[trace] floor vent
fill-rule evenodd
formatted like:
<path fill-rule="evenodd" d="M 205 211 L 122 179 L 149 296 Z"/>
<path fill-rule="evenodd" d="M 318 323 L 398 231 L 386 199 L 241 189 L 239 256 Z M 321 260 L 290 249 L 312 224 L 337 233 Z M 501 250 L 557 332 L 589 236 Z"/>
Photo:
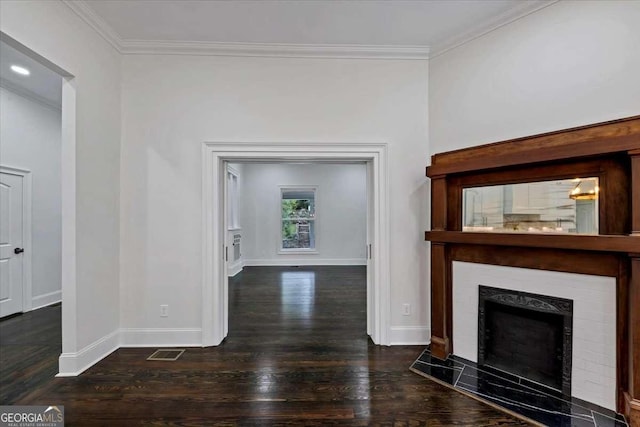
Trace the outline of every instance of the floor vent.
<path fill-rule="evenodd" d="M 152 361 L 176 361 L 185 351 L 185 349 L 157 349 L 152 355 L 147 358 L 147 360 Z"/>

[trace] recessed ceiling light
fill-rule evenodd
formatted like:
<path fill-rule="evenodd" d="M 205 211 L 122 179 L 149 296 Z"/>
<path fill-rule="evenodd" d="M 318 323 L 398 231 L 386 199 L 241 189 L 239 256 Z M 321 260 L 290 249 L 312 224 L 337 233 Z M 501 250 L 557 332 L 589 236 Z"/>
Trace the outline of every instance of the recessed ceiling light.
<path fill-rule="evenodd" d="M 11 68 L 12 71 L 18 74 L 26 76 L 30 75 L 30 71 L 26 68 L 16 65 L 12 65 Z"/>

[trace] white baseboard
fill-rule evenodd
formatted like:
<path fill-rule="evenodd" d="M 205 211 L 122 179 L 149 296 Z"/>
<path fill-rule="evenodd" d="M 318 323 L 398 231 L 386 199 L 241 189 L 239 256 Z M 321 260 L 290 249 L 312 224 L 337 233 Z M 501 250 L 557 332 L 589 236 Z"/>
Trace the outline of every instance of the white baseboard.
<path fill-rule="evenodd" d="M 408 326 L 404 327 L 390 327 L 390 345 L 425 345 L 429 343 L 431 335 L 430 328 L 418 326 Z"/>
<path fill-rule="evenodd" d="M 202 347 L 202 330 L 198 328 L 125 328 L 120 330 L 120 346 L 123 347 L 187 347 Z"/>
<path fill-rule="evenodd" d="M 59 373 L 56 377 L 68 377 L 77 376 L 119 348 L 132 347 L 202 347 L 202 330 L 198 328 L 123 328 L 113 332 L 96 341 L 75 353 L 62 353 L 59 358 Z M 427 345 L 430 340 L 430 328 L 411 326 L 407 327 L 390 327 L 390 345 Z"/>
<path fill-rule="evenodd" d="M 266 259 L 248 259 L 244 260 L 244 266 L 292 266 L 303 265 L 307 266 L 326 265 L 366 265 L 366 259 L 328 259 L 306 258 L 288 258 Z"/>
<path fill-rule="evenodd" d="M 62 301 L 62 294 L 61 290 L 37 296 L 32 298 L 32 306 L 31 310 L 34 310 L 48 306 Z"/>
<path fill-rule="evenodd" d="M 85 347 L 79 351 L 74 353 L 64 353 L 59 356 L 59 373 L 55 376 L 63 377 L 77 376 L 119 348 L 119 329 Z"/>
<path fill-rule="evenodd" d="M 232 277 L 238 274 L 243 268 L 243 263 L 244 262 L 240 261 L 228 267 L 228 277 Z"/>

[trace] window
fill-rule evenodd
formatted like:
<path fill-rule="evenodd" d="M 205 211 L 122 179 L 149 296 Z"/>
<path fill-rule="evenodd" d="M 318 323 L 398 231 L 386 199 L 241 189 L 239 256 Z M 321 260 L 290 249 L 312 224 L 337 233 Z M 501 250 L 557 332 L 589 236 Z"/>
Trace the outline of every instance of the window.
<path fill-rule="evenodd" d="M 227 217 L 228 229 L 233 230 L 240 228 L 239 219 L 239 198 L 238 173 L 234 170 L 228 167 L 227 172 L 228 189 L 227 200 Z"/>
<path fill-rule="evenodd" d="M 281 251 L 315 251 L 316 191 L 316 187 L 298 187 L 296 188 L 281 188 Z"/>

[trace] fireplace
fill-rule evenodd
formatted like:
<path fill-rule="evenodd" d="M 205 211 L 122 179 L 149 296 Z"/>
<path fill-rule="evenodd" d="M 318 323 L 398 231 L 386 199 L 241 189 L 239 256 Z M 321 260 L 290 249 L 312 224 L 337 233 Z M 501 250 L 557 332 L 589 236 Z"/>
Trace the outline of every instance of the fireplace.
<path fill-rule="evenodd" d="M 495 368 L 520 376 L 560 391 L 571 396 L 572 328 L 573 301 L 566 299 L 479 285 L 478 326 L 478 364 Z"/>
<path fill-rule="evenodd" d="M 477 359 L 478 283 L 484 282 L 523 291 L 568 298 L 574 301 L 573 330 L 572 396 L 629 415 L 632 425 L 640 427 L 640 309 L 640 253 L 637 248 L 640 235 L 640 116 L 617 120 L 432 155 L 426 174 L 431 180 L 431 230 L 425 233 L 425 239 L 431 242 L 431 354 L 442 361 L 453 353 L 468 360 Z M 565 222 L 559 215 L 556 227 L 547 225 L 540 230 L 518 227 L 514 230 L 497 230 L 488 226 L 465 231 L 469 222 L 476 223 L 473 210 L 466 217 L 464 207 L 473 201 L 473 196 L 463 197 L 477 188 L 559 180 L 575 180 L 576 186 L 569 194 L 576 204 L 583 192 L 578 190 L 582 181 L 590 178 L 598 178 L 597 199 L 592 234 L 571 234 L 574 227 L 565 230 Z M 513 275 L 497 281 L 494 273 L 488 273 L 486 280 L 472 276 L 468 285 L 474 292 L 461 293 L 461 306 L 453 304 L 459 280 L 453 272 L 456 262 L 490 266 L 493 271 L 504 269 L 529 277 L 539 276 L 531 272 L 583 275 L 593 279 L 597 297 L 584 290 L 581 282 L 569 281 L 553 286 L 540 279 L 523 284 L 513 280 Z M 503 191 L 505 213 L 530 213 L 529 207 L 547 207 L 547 204 L 516 204 L 508 191 Z M 607 279 L 598 284 L 596 278 Z M 496 225 L 505 224 L 496 218 Z"/>

